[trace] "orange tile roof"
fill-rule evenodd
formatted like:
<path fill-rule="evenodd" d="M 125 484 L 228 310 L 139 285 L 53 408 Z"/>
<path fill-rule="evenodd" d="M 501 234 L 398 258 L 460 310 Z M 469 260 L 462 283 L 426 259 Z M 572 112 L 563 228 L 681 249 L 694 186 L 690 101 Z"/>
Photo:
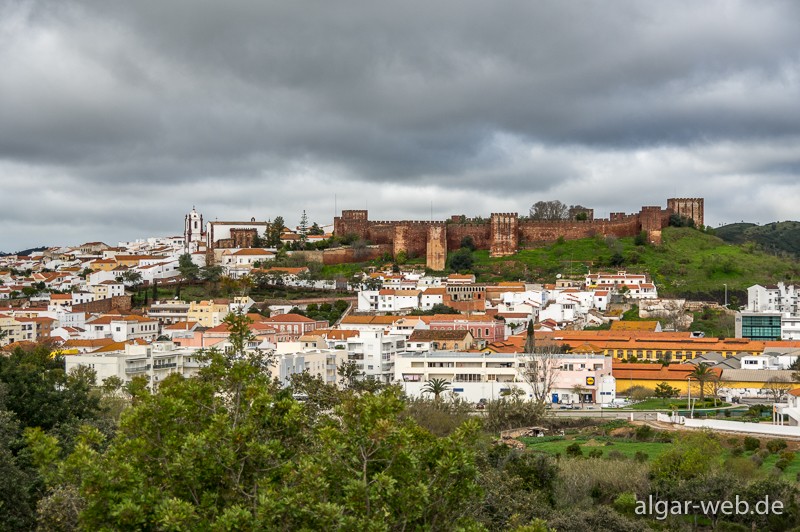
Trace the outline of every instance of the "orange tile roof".
<path fill-rule="evenodd" d="M 297 314 L 290 313 L 286 314 L 281 314 L 262 320 L 266 323 L 276 323 L 299 322 L 312 322 L 316 321 L 307 317 Z"/>
<path fill-rule="evenodd" d="M 440 295 L 442 296 L 446 294 L 446 288 L 436 287 L 432 287 L 434 288 L 428 288 L 424 290 L 423 295 Z"/>
<path fill-rule="evenodd" d="M 653 333 L 658 325 L 659 321 L 613 321 L 610 330 L 615 331 L 649 331 Z"/>

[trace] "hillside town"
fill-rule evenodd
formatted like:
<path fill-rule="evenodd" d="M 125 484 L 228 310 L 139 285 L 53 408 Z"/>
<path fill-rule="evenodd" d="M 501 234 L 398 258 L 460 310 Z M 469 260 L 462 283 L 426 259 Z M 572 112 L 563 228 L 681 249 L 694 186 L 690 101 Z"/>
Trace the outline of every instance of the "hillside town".
<path fill-rule="evenodd" d="M 198 352 L 231 349 L 231 316 L 243 317 L 250 331 L 246 348 L 269 354 L 271 377 L 288 387 L 293 375 L 307 372 L 334 386 L 342 382 L 342 368 L 350 365 L 360 379 L 401 386 L 410 397 L 424 397 L 429 382 L 446 381 L 448 394 L 477 405 L 512 394 L 530 398 L 538 396 L 551 407 L 613 407 L 630 399 L 632 392 L 668 384 L 679 395 L 704 394 L 707 388 L 723 401 L 771 400 L 781 414 L 779 424 L 800 425 L 800 410 L 789 404 L 800 353 L 799 293 L 793 285 L 753 286 L 748 291 L 748 301 L 739 312 L 713 303 L 719 311 L 735 316 L 735 335 L 713 338 L 692 330 L 690 309 L 705 303 L 659 297 L 658 287 L 648 275 L 617 271 L 590 271 L 584 275 L 557 275 L 550 284 L 520 281 L 476 282 L 475 274 L 438 272 L 415 265 L 399 266 L 390 256 L 385 265 L 363 269 L 350 278 L 325 279 L 312 274 L 313 266 L 273 266 L 278 256 L 302 255 L 308 261 L 305 245 L 334 237 L 325 228 L 305 221 L 293 229 L 267 222 L 209 222 L 193 209 L 184 219 L 184 235 L 117 243 L 89 242 L 76 246 L 48 248 L 25 255 L 0 257 L 0 346 L 5 352 L 44 341 L 65 358 L 67 372 L 82 366 L 94 369 L 97 385 L 114 376 L 125 384 L 142 377 L 154 391 L 166 376 L 177 373 L 189 378 L 201 367 Z M 284 302 L 256 301 L 249 292 L 258 283 L 311 292 L 314 297 Z M 181 298 L 181 287 L 204 282 L 232 285 L 224 297 Z M 708 382 L 691 381 L 700 366 L 709 370 Z M 334 309 L 338 310 L 333 320 L 315 316 L 316 311 Z"/>

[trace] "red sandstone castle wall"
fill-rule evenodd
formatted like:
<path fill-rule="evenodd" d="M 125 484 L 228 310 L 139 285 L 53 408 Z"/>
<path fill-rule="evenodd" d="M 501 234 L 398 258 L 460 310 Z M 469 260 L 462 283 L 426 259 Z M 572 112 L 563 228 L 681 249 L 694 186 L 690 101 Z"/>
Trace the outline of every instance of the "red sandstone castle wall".
<path fill-rule="evenodd" d="M 392 245 L 372 245 L 363 250 L 357 258 L 355 255 L 356 253 L 354 249 L 349 247 L 343 248 L 339 248 L 327 249 L 322 252 L 322 262 L 326 265 L 331 265 L 347 263 L 360 262 L 378 259 L 387 253 L 392 253 Z"/>
<path fill-rule="evenodd" d="M 529 247 L 539 244 L 555 242 L 561 237 L 568 240 L 592 237 L 596 235 L 623 237 L 636 235 L 640 231 L 639 217 L 635 215 L 618 216 L 618 214 L 611 219 L 597 219 L 590 221 L 536 221 L 528 220 L 519 222 L 520 247 Z"/>
<path fill-rule="evenodd" d="M 472 237 L 478 249 L 488 249 L 495 256 L 511 254 L 521 247 L 526 247 L 553 242 L 563 237 L 568 240 L 591 237 L 597 235 L 623 237 L 635 236 L 642 231 L 646 231 L 651 242 L 660 244 L 661 230 L 668 225 L 670 213 L 676 212 L 693 218 L 699 226 L 703 220 L 703 198 L 673 198 L 668 200 L 668 209 L 655 206 L 644 206 L 638 214 L 611 213 L 608 219 L 593 219 L 594 211 L 587 208 L 588 221 L 546 221 L 520 220 L 515 213 L 492 214 L 490 219 L 482 222 L 458 222 L 463 217 L 452 217 L 452 222 L 447 224 L 445 234 L 447 251 L 457 250 L 466 236 Z M 334 219 L 334 233 L 341 236 L 354 234 L 375 244 L 383 245 L 394 254 L 404 251 L 410 256 L 421 256 L 429 254 L 430 229 L 444 223 L 421 221 L 370 221 L 366 210 L 349 210 Z M 433 248 L 438 253 L 440 243 L 436 243 Z M 443 237 L 437 233 L 437 240 Z"/>
<path fill-rule="evenodd" d="M 467 235 L 472 237 L 478 249 L 489 249 L 491 245 L 491 237 L 490 224 L 488 220 L 484 222 L 470 223 L 451 223 L 447 224 L 447 249 L 450 251 L 458 250 L 461 246 L 461 242 Z"/>

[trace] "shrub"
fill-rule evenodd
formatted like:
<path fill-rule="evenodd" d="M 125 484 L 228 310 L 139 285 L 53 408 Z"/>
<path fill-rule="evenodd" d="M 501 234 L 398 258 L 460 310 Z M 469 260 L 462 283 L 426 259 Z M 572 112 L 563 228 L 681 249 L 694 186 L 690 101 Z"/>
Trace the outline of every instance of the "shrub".
<path fill-rule="evenodd" d="M 731 452 L 732 456 L 736 457 L 740 457 L 743 453 L 744 451 L 745 450 L 741 447 L 737 447 L 739 446 L 733 448 Z"/>
<path fill-rule="evenodd" d="M 641 451 L 637 451 L 634 456 L 634 460 L 640 463 L 644 463 L 647 462 L 649 457 L 648 454 Z"/>
<path fill-rule="evenodd" d="M 750 457 L 750 460 L 757 466 L 755 467 L 760 467 L 763 463 L 763 459 L 759 454 L 755 454 Z"/>
<path fill-rule="evenodd" d="M 612 450 L 605 456 L 609 459 L 612 460 L 625 460 L 626 456 L 621 452 L 616 450 Z"/>
<path fill-rule="evenodd" d="M 761 447 L 761 441 L 757 438 L 748 436 L 744 438 L 743 444 L 746 451 L 755 451 Z"/>
<path fill-rule="evenodd" d="M 770 451 L 766 449 L 760 449 L 757 454 L 762 460 L 767 458 L 770 454 Z"/>
<path fill-rule="evenodd" d="M 791 451 L 782 451 L 779 456 L 781 460 L 785 460 L 788 462 L 792 462 L 795 458 L 795 453 Z"/>
<path fill-rule="evenodd" d="M 588 457 L 593 458 L 598 458 L 602 457 L 603 453 L 603 452 L 600 448 L 595 448 L 588 452 Z"/>
<path fill-rule="evenodd" d="M 565 450 L 566 455 L 572 457 L 577 457 L 583 455 L 582 449 L 578 443 L 571 443 Z"/>
<path fill-rule="evenodd" d="M 644 441 L 652 439 L 654 430 L 648 425 L 642 425 L 637 428 L 635 434 L 636 439 L 640 441 Z"/>
<path fill-rule="evenodd" d="M 613 505 L 617 511 L 623 514 L 633 515 L 637 504 L 637 499 L 635 494 L 630 492 L 623 492 L 614 500 Z"/>
<path fill-rule="evenodd" d="M 788 460 L 783 459 L 780 459 L 776 462 L 775 467 L 783 472 L 790 463 Z"/>
<path fill-rule="evenodd" d="M 782 450 L 787 448 L 787 442 L 782 439 L 773 439 L 768 441 L 766 445 L 767 450 L 772 453 L 777 453 Z"/>
<path fill-rule="evenodd" d="M 724 410 L 724 417 L 728 418 L 731 417 L 731 411 L 729 410 Z"/>
<path fill-rule="evenodd" d="M 626 460 L 613 461 L 609 460 L 588 464 L 582 460 L 564 460 L 559 464 L 560 472 L 558 479 L 554 484 L 555 488 L 555 500 L 559 502 L 559 506 L 572 507 L 587 504 L 611 504 L 621 493 L 630 492 L 646 496 L 650 491 L 650 482 L 648 476 L 649 465 Z"/>

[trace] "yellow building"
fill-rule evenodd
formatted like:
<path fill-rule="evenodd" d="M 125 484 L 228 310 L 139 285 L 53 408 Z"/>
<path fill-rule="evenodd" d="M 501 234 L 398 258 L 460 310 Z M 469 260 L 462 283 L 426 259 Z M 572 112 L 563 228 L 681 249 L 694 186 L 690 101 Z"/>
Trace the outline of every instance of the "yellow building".
<path fill-rule="evenodd" d="M 187 321 L 191 322 L 194 321 L 200 324 L 200 326 L 210 328 L 220 325 L 229 312 L 229 300 L 205 300 L 198 302 L 191 302 L 189 308 L 187 315 Z"/>

